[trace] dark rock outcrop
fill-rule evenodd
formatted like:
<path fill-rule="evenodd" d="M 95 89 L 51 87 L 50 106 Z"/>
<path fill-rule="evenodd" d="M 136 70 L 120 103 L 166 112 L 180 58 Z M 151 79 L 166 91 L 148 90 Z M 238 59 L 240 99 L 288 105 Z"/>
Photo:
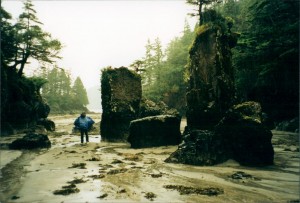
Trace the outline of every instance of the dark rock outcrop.
<path fill-rule="evenodd" d="M 52 120 L 44 118 L 42 118 L 37 121 L 37 125 L 39 125 L 44 126 L 47 131 L 55 131 L 55 124 Z"/>
<path fill-rule="evenodd" d="M 225 147 L 220 139 L 217 138 L 213 131 L 203 130 L 194 130 L 186 134 L 183 138 L 183 142 L 179 145 L 178 149 L 167 158 L 164 162 L 175 163 L 180 163 L 194 165 L 214 165 L 226 161 L 230 157 L 228 153 L 224 153 L 225 151 Z"/>
<path fill-rule="evenodd" d="M 101 136 L 103 140 L 112 141 L 126 141 L 129 133 L 129 126 L 131 121 L 137 119 L 139 114 L 139 110 L 142 93 L 141 82 L 141 78 L 138 74 L 133 71 L 131 71 L 124 67 L 121 67 L 116 69 L 107 68 L 102 71 L 101 86 L 101 90 L 102 106 L 103 110 L 101 122 L 100 126 Z"/>
<path fill-rule="evenodd" d="M 22 130 L 34 127 L 39 119 L 47 117 L 50 111 L 49 105 L 45 102 L 41 96 L 40 91 L 41 86 L 44 84 L 45 80 L 38 78 L 28 78 L 24 76 L 20 77 L 14 68 L 8 67 L 4 64 L 0 64 L 4 66 L 1 68 L 1 125 L 5 126 L 1 130 L 1 135 L 8 135 L 13 134 L 15 130 Z M 8 128 L 6 127 L 11 126 Z M 12 128 L 13 130 L 9 129 Z"/>
<path fill-rule="evenodd" d="M 235 97 L 234 76 L 234 72 L 231 63 L 232 54 L 231 49 L 235 44 L 237 39 L 236 35 L 227 30 L 225 24 L 225 19 L 215 13 L 215 11 L 208 11 L 212 22 L 201 26 L 197 29 L 197 35 L 190 50 L 190 60 L 187 67 L 190 75 L 188 91 L 186 95 L 187 101 L 187 110 L 186 114 L 188 126 L 195 129 L 212 129 L 218 122 L 226 111 L 233 105 Z"/>
<path fill-rule="evenodd" d="M 31 133 L 33 134 L 28 134 L 23 137 L 12 142 L 9 146 L 10 149 L 27 149 L 44 148 L 49 148 L 51 147 L 51 143 L 47 135 L 41 134 L 37 134 Z"/>
<path fill-rule="evenodd" d="M 131 144 L 131 148 L 135 148 L 152 147 L 159 146 L 174 145 L 179 144 L 181 140 L 180 125 L 180 120 L 178 117 L 169 115 L 162 115 L 156 116 L 147 117 L 140 119 L 132 121 L 130 125 L 130 132 L 128 140 Z"/>
<path fill-rule="evenodd" d="M 240 164 L 250 166 L 264 166 L 273 164 L 274 152 L 271 142 L 272 134 L 270 130 L 262 124 L 261 107 L 259 103 L 253 102 L 247 102 L 233 106 L 225 115 L 223 119 L 216 125 L 215 129 L 211 131 L 195 130 L 190 130 L 184 137 L 183 141 L 179 146 L 178 150 L 173 153 L 166 161 L 169 162 L 180 163 L 184 163 L 196 165 L 212 165 L 226 161 L 228 159 L 233 159 L 239 162 Z"/>
<path fill-rule="evenodd" d="M 15 132 L 15 131 L 11 125 L 11 124 L 7 122 L 3 122 L 3 124 L 1 121 L 1 136 L 5 136 L 14 134 Z"/>
<path fill-rule="evenodd" d="M 217 137 L 221 137 L 224 145 L 228 148 L 227 150 L 231 152 L 232 158 L 239 162 L 239 163 L 243 165 L 258 166 L 269 165 L 273 164 L 274 154 L 273 147 L 271 141 L 272 137 L 272 133 L 263 123 L 261 107 L 259 103 L 253 102 L 246 102 L 241 104 L 236 105 L 228 111 L 223 119 L 218 124 L 215 129 L 215 133 Z"/>

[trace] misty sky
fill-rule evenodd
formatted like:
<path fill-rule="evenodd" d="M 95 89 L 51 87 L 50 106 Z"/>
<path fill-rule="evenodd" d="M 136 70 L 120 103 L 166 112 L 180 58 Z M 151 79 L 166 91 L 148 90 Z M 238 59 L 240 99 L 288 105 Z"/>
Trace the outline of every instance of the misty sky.
<path fill-rule="evenodd" d="M 38 19 L 44 24 L 43 29 L 48 32 L 61 41 L 64 47 L 60 54 L 63 58 L 57 62 L 59 66 L 70 71 L 74 78 L 80 76 L 86 88 L 100 85 L 100 69 L 109 66 L 117 67 L 130 65 L 134 60 L 139 59 L 144 56 L 147 39 L 154 41 L 155 37 L 159 37 L 164 47 L 176 36 L 181 36 L 186 18 L 189 22 L 192 29 L 197 21 L 186 14 L 192 12 L 193 7 L 186 4 L 184 0 L 146 1 L 128 1 L 124 0 L 114 1 L 64 1 L 33 1 L 34 7 L 37 12 Z M 15 19 L 22 11 L 22 1 L 3 0 L 2 5 Z M 34 68 L 26 68 L 29 69 L 34 70 Z"/>

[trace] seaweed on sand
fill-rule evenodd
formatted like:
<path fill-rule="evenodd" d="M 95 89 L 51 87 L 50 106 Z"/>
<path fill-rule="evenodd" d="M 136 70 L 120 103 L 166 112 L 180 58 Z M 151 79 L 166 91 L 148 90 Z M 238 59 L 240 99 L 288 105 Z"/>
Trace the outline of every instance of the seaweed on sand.
<path fill-rule="evenodd" d="M 56 190 L 52 193 L 55 195 L 69 195 L 73 193 L 78 193 L 80 191 L 76 186 L 75 184 L 69 184 L 71 185 L 62 186 L 62 189 L 60 190 Z"/>
<path fill-rule="evenodd" d="M 220 188 L 209 187 L 205 188 L 198 188 L 188 187 L 180 185 L 165 185 L 164 188 L 169 189 L 177 190 L 179 193 L 180 191 L 180 195 L 194 194 L 205 195 L 212 196 L 216 196 L 224 193 L 224 190 Z"/>
<path fill-rule="evenodd" d="M 71 167 L 68 168 L 75 168 L 86 169 L 86 163 L 73 163 Z"/>

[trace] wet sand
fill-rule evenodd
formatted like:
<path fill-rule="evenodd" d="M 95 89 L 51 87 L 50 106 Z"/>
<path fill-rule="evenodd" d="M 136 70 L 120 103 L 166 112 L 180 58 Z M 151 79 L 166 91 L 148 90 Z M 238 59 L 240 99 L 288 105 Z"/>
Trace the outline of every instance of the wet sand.
<path fill-rule="evenodd" d="M 57 131 L 67 133 L 61 136 L 49 135 L 52 145 L 50 149 L 31 152 L 26 152 L 3 167 L 1 171 L 3 175 L 1 181 L 7 184 L 1 186 L 0 202 L 46 202 L 75 202 L 188 202 L 286 202 L 299 200 L 299 151 L 297 134 L 274 131 L 273 141 L 275 152 L 275 162 L 273 166 L 263 167 L 244 167 L 232 160 L 213 167 L 201 167 L 188 165 L 164 163 L 164 161 L 178 146 L 168 146 L 140 149 L 131 149 L 128 143 L 109 143 L 100 141 L 100 135 L 91 135 L 90 143 L 80 144 L 80 135 L 71 135 L 72 124 L 76 116 L 69 116 L 58 116 L 50 118 L 56 122 Z M 91 116 L 97 123 L 100 119 L 96 115 Z M 8 142 L 8 138 L 1 138 L 1 143 Z M 197 193 L 197 191 L 210 191 L 206 194 Z M 215 195 L 211 191 L 221 191 Z M 238 178 L 233 178 L 235 174 L 239 174 Z"/>

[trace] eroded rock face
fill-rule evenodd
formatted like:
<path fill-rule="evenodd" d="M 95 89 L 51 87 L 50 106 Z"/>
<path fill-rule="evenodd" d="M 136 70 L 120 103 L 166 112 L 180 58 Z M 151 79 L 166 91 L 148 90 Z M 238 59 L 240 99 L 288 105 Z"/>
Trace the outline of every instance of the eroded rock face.
<path fill-rule="evenodd" d="M 167 162 L 192 164 L 195 165 L 213 165 L 224 162 L 229 159 L 233 159 L 237 161 L 242 165 L 253 166 L 264 166 L 273 164 L 274 154 L 273 147 L 271 143 L 272 135 L 271 131 L 263 124 L 261 108 L 260 104 L 255 102 L 246 102 L 234 106 L 227 112 L 223 118 L 215 127 L 213 131 L 197 130 L 191 130 L 186 133 L 183 140 L 184 140 L 179 146 L 178 150 L 173 153 L 166 161 Z"/>
<path fill-rule="evenodd" d="M 234 106 L 228 111 L 223 119 L 219 123 L 215 128 L 215 133 L 217 137 L 221 137 L 223 141 L 222 141 L 228 148 L 232 155 L 232 158 L 239 162 L 241 165 L 259 166 L 269 165 L 273 164 L 274 154 L 273 147 L 271 141 L 272 137 L 272 133 L 263 123 L 262 113 L 260 104 L 256 102 L 246 102 Z"/>
<path fill-rule="evenodd" d="M 136 148 L 153 147 L 158 146 L 175 145 L 179 144 L 181 140 L 180 125 L 180 119 L 178 117 L 170 115 L 162 115 L 158 116 L 153 116 L 135 120 L 131 122 L 130 127 L 130 133 L 128 138 L 128 142 L 130 142 L 132 148 Z"/>
<path fill-rule="evenodd" d="M 9 146 L 10 149 L 27 149 L 44 148 L 49 148 L 51 147 L 51 143 L 47 135 L 41 134 L 36 134 L 32 133 L 24 136 L 23 138 L 13 141 Z"/>
<path fill-rule="evenodd" d="M 55 131 L 55 123 L 51 120 L 46 118 L 42 118 L 37 121 L 37 125 L 39 125 L 44 126 L 47 131 Z"/>
<path fill-rule="evenodd" d="M 223 114 L 233 105 L 235 92 L 234 83 L 234 74 L 231 62 L 231 56 L 232 58 L 231 50 L 233 43 L 230 42 L 234 39 L 233 34 L 229 33 L 222 29 L 207 25 L 203 25 L 198 28 L 196 38 L 190 51 L 190 61 L 188 67 L 190 77 L 189 82 L 189 86 L 186 97 L 187 99 L 187 112 L 186 114 L 188 126 L 195 129 L 212 129 L 222 117 Z"/>
<path fill-rule="evenodd" d="M 102 71 L 101 86 L 101 90 L 102 106 L 103 110 L 101 122 L 100 126 L 101 136 L 103 140 L 112 141 L 124 141 L 127 139 L 129 132 L 129 126 L 131 121 L 138 118 L 141 98 L 142 95 L 141 80 L 140 76 L 136 72 L 131 71 L 124 67 L 121 67 L 116 69 L 108 68 Z"/>

